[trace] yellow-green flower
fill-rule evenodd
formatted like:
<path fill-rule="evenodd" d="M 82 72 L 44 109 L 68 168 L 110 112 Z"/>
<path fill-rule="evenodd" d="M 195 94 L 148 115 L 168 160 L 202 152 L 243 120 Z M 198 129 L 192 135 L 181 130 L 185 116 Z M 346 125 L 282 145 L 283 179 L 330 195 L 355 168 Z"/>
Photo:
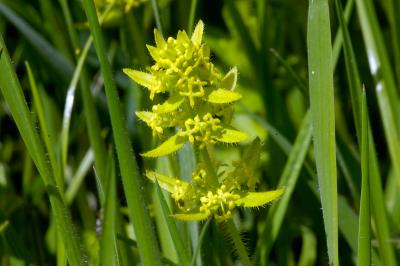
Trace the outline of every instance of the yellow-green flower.
<path fill-rule="evenodd" d="M 262 206 L 280 197 L 285 190 L 281 189 L 264 192 L 255 192 L 247 187 L 248 177 L 244 176 L 240 176 L 232 177 L 236 172 L 236 168 L 232 172 L 220 171 L 218 177 L 219 180 L 212 180 L 203 165 L 199 164 L 197 168 L 193 173 L 191 182 L 186 182 L 150 171 L 145 174 L 152 182 L 156 179 L 161 187 L 171 193 L 171 196 L 174 200 L 180 212 L 173 215 L 176 219 L 187 221 L 200 220 L 213 216 L 219 221 L 223 221 L 231 218 L 233 210 L 237 207 L 257 207 Z"/>
<path fill-rule="evenodd" d="M 176 134 L 166 140 L 158 147 L 142 155 L 149 157 L 157 157 L 173 153 L 183 146 L 187 141 L 201 148 L 209 144 L 214 144 L 218 142 L 227 143 L 236 143 L 247 139 L 247 134 L 232 128 L 229 124 L 231 119 L 223 119 L 224 115 L 232 113 L 231 103 L 240 99 L 241 95 L 233 91 L 236 86 L 237 76 L 237 71 L 235 67 L 224 76 L 218 71 L 210 61 L 209 48 L 202 43 L 204 25 L 201 20 L 197 25 L 190 39 L 184 31 L 179 31 L 176 39 L 170 37 L 166 41 L 156 29 L 155 38 L 156 46 L 146 46 L 155 62 L 146 72 L 129 69 L 124 69 L 124 73 L 132 79 L 149 90 L 151 100 L 155 100 L 156 95 L 164 94 L 168 97 L 164 102 L 152 105 L 152 111 L 140 111 L 135 114 L 152 129 L 153 134 L 165 139 L 169 128 L 177 130 Z"/>
<path fill-rule="evenodd" d="M 156 148 L 141 155 L 148 157 L 157 157 L 170 154 L 180 149 L 185 143 L 190 142 L 196 149 L 204 149 L 219 142 L 226 143 L 237 143 L 246 139 L 248 135 L 230 126 L 233 111 L 232 104 L 241 98 L 240 94 L 234 91 L 237 80 L 237 72 L 236 68 L 231 69 L 226 75 L 222 75 L 210 61 L 210 52 L 208 47 L 202 43 L 204 24 L 200 20 L 191 37 L 187 35 L 185 31 L 179 31 L 176 39 L 169 37 L 166 41 L 156 29 L 155 40 L 156 46 L 146 46 L 155 62 L 146 72 L 124 68 L 124 72 L 132 79 L 149 90 L 151 100 L 155 102 L 150 111 L 140 111 L 136 112 L 137 117 L 148 125 L 152 130 L 154 134 L 164 141 Z M 146 172 L 147 177 L 153 181 L 157 180 L 161 187 L 170 192 L 179 210 L 174 218 L 187 221 L 194 220 L 201 220 L 211 216 L 215 217 L 219 221 L 224 221 L 231 218 L 233 210 L 237 207 L 256 207 L 264 205 L 279 197 L 283 193 L 282 189 L 264 192 L 254 192 L 258 181 L 255 169 L 258 162 L 261 141 L 257 138 L 243 156 L 241 160 L 235 161 L 229 166 L 216 161 L 206 160 L 197 164 L 197 168 L 192 174 L 192 180 L 187 182 L 153 172 Z"/>
<path fill-rule="evenodd" d="M 137 7 L 148 0 L 95 0 L 95 5 L 97 10 L 100 15 L 107 11 L 102 21 L 102 25 L 108 26 L 112 26 L 116 25 L 120 23 L 124 14 L 128 12 L 133 8 Z"/>

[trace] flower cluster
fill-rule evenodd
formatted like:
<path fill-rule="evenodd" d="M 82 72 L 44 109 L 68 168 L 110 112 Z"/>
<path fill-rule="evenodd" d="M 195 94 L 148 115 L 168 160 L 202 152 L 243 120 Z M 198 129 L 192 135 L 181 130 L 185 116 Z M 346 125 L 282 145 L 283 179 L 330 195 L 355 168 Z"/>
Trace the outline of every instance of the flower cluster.
<path fill-rule="evenodd" d="M 146 46 L 155 62 L 145 72 L 129 69 L 123 70 L 129 77 L 150 91 L 150 100 L 155 102 L 150 111 L 140 111 L 135 114 L 152 129 L 153 134 L 163 140 L 159 146 L 141 155 L 147 157 L 158 157 L 173 153 L 180 149 L 188 141 L 201 151 L 218 142 L 227 143 L 237 143 L 249 138 L 247 134 L 230 126 L 233 110 L 232 104 L 240 99 L 241 95 L 234 91 L 237 80 L 237 71 L 234 67 L 225 76 L 210 62 L 210 50 L 202 41 L 204 26 L 203 22 L 199 21 L 191 37 L 187 35 L 185 31 L 179 31 L 176 39 L 169 37 L 166 41 L 156 29 L 154 33 L 156 46 Z M 257 181 L 255 171 L 260 149 L 260 142 L 258 137 L 239 161 L 232 162 L 230 166 L 218 162 L 198 163 L 196 170 L 192 174 L 192 182 L 186 182 L 153 172 L 147 172 L 147 177 L 151 180 L 157 180 L 161 187 L 170 192 L 180 212 L 173 217 L 182 220 L 201 220 L 213 215 L 217 220 L 222 221 L 232 217 L 232 211 L 236 206 L 252 207 L 261 206 L 273 200 L 282 194 L 284 190 L 279 190 L 264 192 L 254 192 Z"/>
<path fill-rule="evenodd" d="M 95 5 L 99 14 L 103 14 L 106 13 L 102 21 L 102 25 L 111 26 L 117 24 L 121 21 L 123 14 L 128 12 L 132 9 L 137 7 L 147 0 L 95 0 Z"/>

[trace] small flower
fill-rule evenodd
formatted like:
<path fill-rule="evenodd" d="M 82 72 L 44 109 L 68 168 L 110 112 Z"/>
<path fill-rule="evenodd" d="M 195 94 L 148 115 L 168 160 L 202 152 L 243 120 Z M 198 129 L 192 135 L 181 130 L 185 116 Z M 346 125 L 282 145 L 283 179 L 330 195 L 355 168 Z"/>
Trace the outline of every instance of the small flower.
<path fill-rule="evenodd" d="M 140 5 L 148 0 L 95 0 L 95 4 L 97 11 L 100 15 L 104 15 L 102 21 L 102 25 L 109 26 L 114 26 L 120 23 L 123 17 L 124 13 L 128 12 L 133 8 L 140 6 Z"/>
<path fill-rule="evenodd" d="M 155 149 L 146 152 L 141 156 L 150 157 L 159 157 L 175 152 L 188 142 L 198 149 L 204 149 L 219 142 L 226 143 L 237 143 L 246 139 L 248 135 L 230 126 L 233 113 L 232 103 L 240 99 L 241 95 L 234 91 L 237 80 L 237 72 L 236 68 L 231 69 L 226 75 L 222 75 L 210 61 L 210 50 L 202 41 L 204 26 L 203 22 L 199 21 L 191 37 L 187 35 L 185 31 L 179 31 L 176 39 L 169 37 L 166 41 L 156 29 L 154 33 L 156 46 L 146 46 L 155 63 L 145 72 L 129 69 L 123 69 L 124 73 L 139 84 L 147 88 L 150 94 L 150 100 L 155 101 L 164 97 L 164 102 L 155 103 L 149 111 L 140 111 L 135 114 L 151 128 L 154 134 L 165 140 Z M 182 220 L 201 220 L 213 216 L 219 221 L 224 221 L 231 218 L 233 210 L 237 207 L 255 207 L 264 205 L 276 199 L 283 193 L 282 189 L 265 192 L 254 192 L 258 180 L 255 171 L 260 149 L 260 140 L 256 139 L 244 154 L 242 160 L 233 162 L 231 166 L 227 167 L 219 162 L 207 162 L 207 167 L 200 162 L 192 175 L 192 180 L 187 182 L 152 172 L 146 172 L 147 177 L 154 182 L 156 178 L 161 187 L 170 192 L 179 210 L 173 217 Z M 168 134 L 175 132 L 172 136 Z"/>
<path fill-rule="evenodd" d="M 230 180 L 222 178 L 222 182 L 209 182 L 207 173 L 200 163 L 198 168 L 193 174 L 193 178 L 191 182 L 186 182 L 150 171 L 145 174 L 153 182 L 155 177 L 160 186 L 171 193 L 171 197 L 174 199 L 177 206 L 181 212 L 173 215 L 174 218 L 185 221 L 203 220 L 213 215 L 219 222 L 232 218 L 232 211 L 237 207 L 257 207 L 262 206 L 276 199 L 282 195 L 285 190 L 281 189 L 264 192 L 253 192 L 238 189 L 230 184 Z M 212 185 L 213 183 L 218 185 Z"/>
<path fill-rule="evenodd" d="M 151 111 L 144 111 L 136 112 L 136 115 L 152 129 L 153 134 L 165 139 L 166 132 L 170 132 L 168 128 L 177 129 L 176 134 L 165 141 L 158 147 L 141 155 L 148 157 L 157 157 L 169 154 L 179 150 L 187 141 L 203 149 L 207 144 L 214 144 L 218 142 L 229 143 L 235 143 L 243 141 L 248 137 L 246 133 L 236 130 L 229 125 L 232 114 L 232 108 L 229 104 L 240 99 L 241 95 L 233 91 L 237 81 L 237 71 L 235 67 L 224 76 L 218 71 L 210 61 L 210 52 L 208 47 L 202 43 L 202 38 L 204 27 L 203 21 L 199 21 L 190 39 L 185 31 L 179 31 L 176 39 L 169 37 L 166 41 L 156 29 L 154 33 L 156 46 L 146 46 L 155 62 L 146 72 L 129 69 L 123 69 L 124 73 L 139 84 L 147 88 L 150 93 L 150 99 L 154 100 L 158 94 L 167 94 L 167 98 L 164 102 L 152 105 Z"/>

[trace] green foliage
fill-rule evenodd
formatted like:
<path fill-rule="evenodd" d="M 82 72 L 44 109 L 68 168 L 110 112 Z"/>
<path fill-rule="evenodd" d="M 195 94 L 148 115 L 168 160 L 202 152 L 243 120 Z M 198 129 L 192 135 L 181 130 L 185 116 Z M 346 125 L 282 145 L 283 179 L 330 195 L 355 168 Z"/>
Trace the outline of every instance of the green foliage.
<path fill-rule="evenodd" d="M 3 0 L 0 4 L 0 187 L 0 265 L 270 265 L 397 265 L 399 258 L 400 212 L 399 99 L 400 77 L 400 2 L 396 0 L 375 1 L 367 0 L 305 0 L 293 1 L 233 0 L 206 1 L 194 0 L 116 0 L 50 1 Z"/>

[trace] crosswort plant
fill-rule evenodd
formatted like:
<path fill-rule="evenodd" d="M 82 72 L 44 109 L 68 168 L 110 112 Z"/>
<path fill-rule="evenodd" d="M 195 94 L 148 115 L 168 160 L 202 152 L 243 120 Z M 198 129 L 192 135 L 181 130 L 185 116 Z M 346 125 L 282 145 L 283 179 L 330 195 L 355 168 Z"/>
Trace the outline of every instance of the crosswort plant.
<path fill-rule="evenodd" d="M 260 140 L 256 138 L 240 160 L 234 161 L 230 164 L 211 159 L 208 150 L 218 143 L 232 144 L 241 142 L 249 138 L 247 134 L 230 126 L 233 114 L 233 104 L 242 97 L 240 93 L 234 91 L 237 80 L 237 71 L 234 67 L 225 76 L 210 62 L 210 49 L 202 41 L 204 26 L 203 22 L 199 21 L 191 37 L 184 31 L 179 31 L 176 39 L 170 37 L 165 41 L 158 29 L 154 31 L 156 46 L 146 46 L 155 62 L 146 72 L 129 69 L 124 69 L 124 73 L 139 84 L 147 88 L 150 93 L 150 101 L 157 102 L 152 106 L 151 111 L 140 111 L 136 112 L 137 117 L 143 121 L 152 129 L 153 135 L 158 136 L 163 142 L 157 147 L 141 155 L 145 157 L 158 157 L 174 153 L 189 141 L 202 156 L 192 174 L 191 183 L 150 171 L 146 171 L 146 176 L 151 180 L 157 179 L 161 187 L 171 193 L 179 212 L 173 215 L 176 219 L 185 221 L 200 220 L 213 216 L 219 221 L 224 221 L 232 218 L 232 212 L 235 207 L 255 207 L 262 206 L 278 198 L 285 191 L 281 189 L 264 192 L 255 192 L 257 181 L 255 170 L 259 155 L 256 151 L 260 149 Z"/>

